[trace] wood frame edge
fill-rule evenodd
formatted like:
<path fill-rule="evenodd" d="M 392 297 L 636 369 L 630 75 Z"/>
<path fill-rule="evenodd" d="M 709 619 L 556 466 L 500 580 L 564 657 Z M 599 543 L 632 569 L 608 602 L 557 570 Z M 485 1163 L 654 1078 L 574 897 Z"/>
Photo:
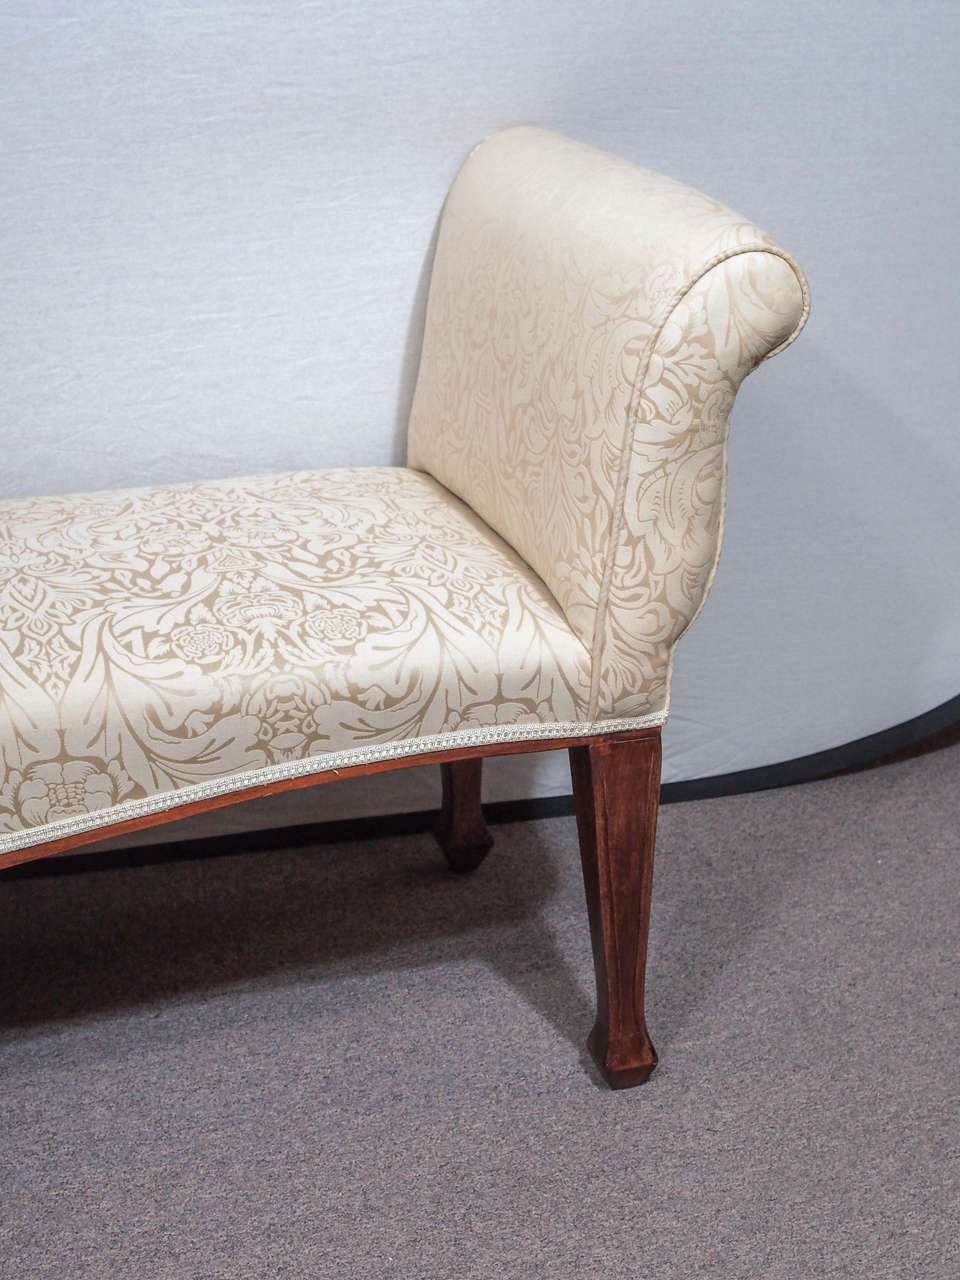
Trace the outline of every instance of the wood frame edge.
<path fill-rule="evenodd" d="M 499 755 L 523 754 L 531 752 L 562 750 L 579 746 L 660 736 L 661 725 L 644 729 L 619 731 L 614 733 L 580 735 L 563 738 L 546 738 L 493 742 L 481 745 L 432 751 L 337 769 L 323 770 L 313 774 L 242 788 L 199 801 L 188 802 L 145 816 L 127 819 L 57 839 L 28 846 L 0 855 L 0 871 L 29 862 L 61 855 L 81 846 L 98 842 L 138 830 L 169 823 L 208 811 L 261 798 L 274 793 L 320 785 L 334 780 L 357 777 L 394 770 Z"/>

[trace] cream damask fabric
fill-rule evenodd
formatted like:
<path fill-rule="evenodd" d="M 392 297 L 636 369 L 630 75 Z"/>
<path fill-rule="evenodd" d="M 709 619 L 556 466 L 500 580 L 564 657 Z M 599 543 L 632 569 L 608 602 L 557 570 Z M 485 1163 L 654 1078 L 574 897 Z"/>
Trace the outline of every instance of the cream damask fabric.
<path fill-rule="evenodd" d="M 518 128 L 493 136 L 472 153 L 452 186 L 441 223 L 428 304 L 423 354 L 410 425 L 409 460 L 459 495 L 519 552 L 550 588 L 593 660 L 589 718 L 666 714 L 673 646 L 703 603 L 719 553 L 727 423 L 738 384 L 757 363 L 792 340 L 807 318 L 807 290 L 801 271 L 775 243 L 739 215 L 688 187 L 542 129 Z"/>
<path fill-rule="evenodd" d="M 0 521 L 0 852 L 257 783 L 395 755 L 503 736 L 548 736 L 585 719 L 589 688 L 588 656 L 545 587 L 509 547 L 431 477 L 402 467 L 311 472 L 1 503 Z"/>
<path fill-rule="evenodd" d="M 410 429 L 409 467 L 309 472 L 0 504 L 0 854 L 273 781 L 461 745 L 585 734 L 660 724 L 667 714 L 673 647 L 702 604 L 716 565 L 722 529 L 727 423 L 739 382 L 757 363 L 792 340 L 807 317 L 807 288 L 797 265 L 751 223 L 689 188 L 543 130 L 522 128 L 496 135 L 471 154 L 451 189 L 442 218 Z"/>

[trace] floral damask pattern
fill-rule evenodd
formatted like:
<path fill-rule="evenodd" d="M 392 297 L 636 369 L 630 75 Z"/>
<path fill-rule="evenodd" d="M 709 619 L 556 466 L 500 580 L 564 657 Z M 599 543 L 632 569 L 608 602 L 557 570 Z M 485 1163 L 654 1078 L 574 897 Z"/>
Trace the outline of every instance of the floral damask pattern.
<path fill-rule="evenodd" d="M 203 781 L 373 743 L 387 743 L 478 726 L 577 721 L 585 715 L 589 683 L 587 654 L 542 583 L 474 514 L 428 475 L 399 467 L 303 473 L 0 503 L 0 833 L 33 828 L 42 840 L 44 825 Z"/>
<path fill-rule="evenodd" d="M 800 297 L 794 268 L 772 252 L 741 252 L 711 267 L 684 295 L 661 330 L 637 395 L 625 465 L 625 485 L 594 645 L 594 705 L 600 715 L 635 716 L 667 709 L 673 656 L 677 642 L 703 606 L 717 565 L 722 535 L 728 425 L 737 390 L 744 377 L 796 328 Z"/>
<path fill-rule="evenodd" d="M 666 714 L 673 646 L 702 604 L 719 550 L 726 426 L 737 385 L 756 363 L 791 340 L 806 319 L 807 299 L 801 272 L 771 240 L 731 210 L 685 186 L 544 130 L 518 127 L 494 136 L 475 150 L 458 175 L 445 205 L 431 282 L 421 367 L 411 418 L 409 460 L 458 494 L 513 546 L 547 584 L 592 657 L 591 717 Z"/>
<path fill-rule="evenodd" d="M 661 723 L 666 716 L 674 646 L 703 604 L 716 566 L 722 530 L 727 426 L 737 388 L 751 368 L 792 341 L 808 315 L 807 287 L 797 265 L 754 225 L 690 188 L 542 130 L 523 128 L 496 134 L 469 157 L 447 197 L 438 240 L 409 439 L 409 467 L 315 472 L 0 504 L 0 851 L 179 802 L 334 767 L 331 761 L 387 759 L 457 743 L 582 734 Z"/>

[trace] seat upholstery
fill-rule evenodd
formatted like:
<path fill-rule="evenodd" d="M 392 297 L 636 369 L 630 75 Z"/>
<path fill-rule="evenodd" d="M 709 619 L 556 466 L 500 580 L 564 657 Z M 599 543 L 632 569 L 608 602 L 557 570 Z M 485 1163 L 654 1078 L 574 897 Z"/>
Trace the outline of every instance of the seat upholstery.
<path fill-rule="evenodd" d="M 299 473 L 0 504 L 0 854 L 287 778 L 503 739 L 549 739 L 655 726 L 667 717 L 673 649 L 704 601 L 720 552 L 728 417 L 742 377 L 797 336 L 809 310 L 804 277 L 792 259 L 748 221 L 688 187 L 543 130 L 520 127 L 495 135 L 472 153 L 452 186 L 441 220 L 409 435 L 408 467 Z"/>
<path fill-rule="evenodd" d="M 586 651 L 539 578 L 480 519 L 432 478 L 408 468 L 361 468 L 290 474 L 0 503 L 0 748 L 3 754 L 0 849 L 17 847 L 27 837 L 46 839 L 215 792 L 396 753 L 405 742 L 426 751 L 438 734 L 447 746 L 470 741 L 472 735 L 571 731 L 585 717 L 589 680 Z"/>

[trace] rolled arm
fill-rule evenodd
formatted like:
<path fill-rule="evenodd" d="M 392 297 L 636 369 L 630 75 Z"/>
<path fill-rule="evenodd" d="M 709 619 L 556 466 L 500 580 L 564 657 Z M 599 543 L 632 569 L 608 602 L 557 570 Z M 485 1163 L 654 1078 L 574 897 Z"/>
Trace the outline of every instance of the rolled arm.
<path fill-rule="evenodd" d="M 523 127 L 497 134 L 472 152 L 450 190 L 441 224 L 429 298 L 423 352 L 410 423 L 408 463 L 426 471 L 464 500 L 526 560 L 548 586 L 589 655 L 592 674 L 590 718 L 666 716 L 673 646 L 701 607 L 715 568 L 721 535 L 727 424 L 737 388 L 750 369 L 791 342 L 807 319 L 807 288 L 801 270 L 767 235 L 723 205 L 684 185 L 547 131 Z"/>
<path fill-rule="evenodd" d="M 657 335 L 633 396 L 629 445 L 623 453 L 615 522 L 598 606 L 593 647 L 591 709 L 595 717 L 646 715 L 668 708 L 674 646 L 703 606 L 717 567 L 722 539 L 729 420 L 738 388 L 755 366 L 792 343 L 806 321 L 809 305 L 806 280 L 794 261 L 777 249 L 736 251 L 721 258 L 695 279 L 674 304 Z"/>

